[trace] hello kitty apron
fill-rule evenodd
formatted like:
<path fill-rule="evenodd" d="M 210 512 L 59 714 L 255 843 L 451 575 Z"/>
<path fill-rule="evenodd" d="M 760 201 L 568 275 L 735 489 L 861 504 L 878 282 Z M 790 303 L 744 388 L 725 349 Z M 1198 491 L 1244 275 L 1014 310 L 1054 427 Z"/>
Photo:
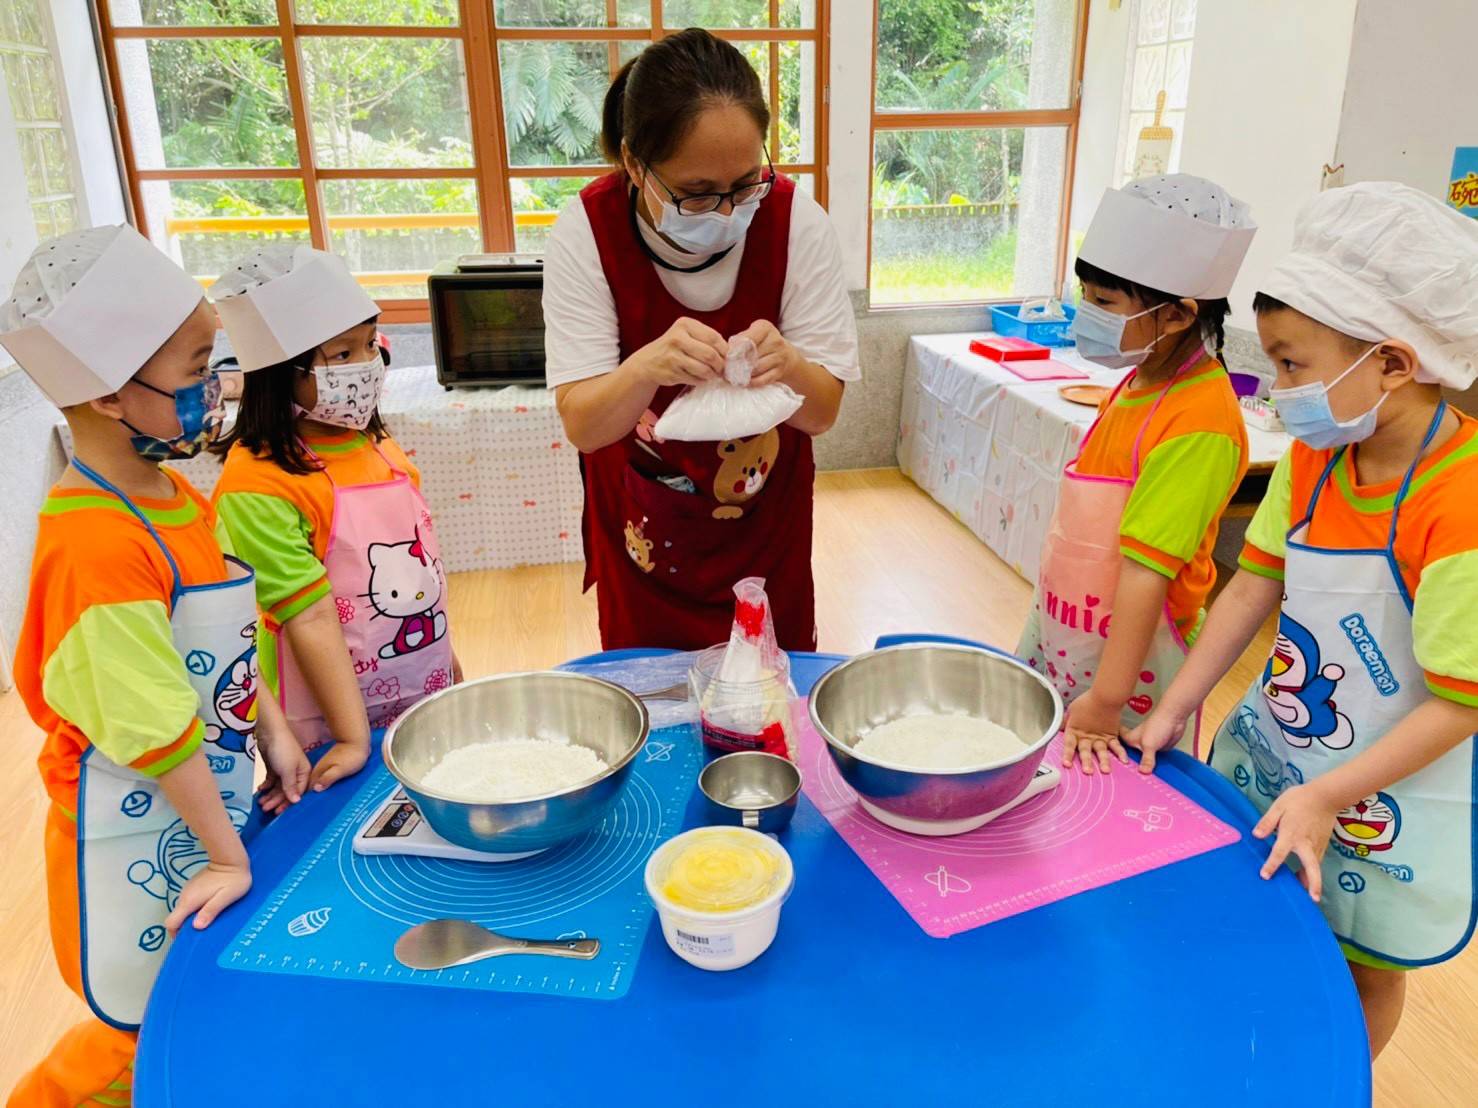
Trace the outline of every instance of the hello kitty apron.
<path fill-rule="evenodd" d="M 811 437 L 787 424 L 752 438 L 707 443 L 665 442 L 652 433 L 656 420 L 683 388 L 659 388 L 647 413 L 625 439 L 580 458 L 586 501 L 582 525 L 586 564 L 585 588 L 596 584 L 601 636 L 605 649 L 637 647 L 701 648 L 728 640 L 732 623 L 734 583 L 748 576 L 766 577 L 777 637 L 783 649 L 810 650 L 816 646 L 812 552 L 814 466 Z M 617 313 L 622 360 L 661 336 L 681 317 L 696 319 L 728 338 L 762 319 L 778 323 L 786 273 L 793 183 L 781 176 L 761 204 L 748 231 L 733 296 L 724 306 L 706 313 L 686 308 L 667 291 L 651 261 L 642 251 L 625 173 L 602 177 L 581 192 Z"/>
<path fill-rule="evenodd" d="M 1136 374 L 1130 373 L 1120 382 L 1083 439 L 1078 453 L 1065 469 L 1043 551 L 1033 607 L 1015 653 L 1052 681 L 1067 706 L 1091 686 L 1106 646 L 1122 559 L 1120 536 L 1121 520 L 1140 472 L 1142 439 L 1161 403 L 1182 374 L 1205 359 L 1204 350 L 1197 350 L 1166 382 L 1145 419 L 1135 443 L 1132 476 L 1120 478 L 1081 474 L 1076 467 L 1095 429 Z M 1121 715 L 1126 730 L 1139 725 L 1161 698 L 1184 661 L 1188 649 L 1167 605 L 1151 642 L 1137 684 Z M 1199 750 L 1200 711 L 1189 723 L 1179 746 Z"/>
<path fill-rule="evenodd" d="M 1393 552 L 1398 518 L 1418 463 L 1409 468 L 1396 494 L 1387 542 L 1383 549 L 1347 550 L 1316 547 L 1305 541 L 1321 494 L 1344 453 L 1341 449 L 1328 463 L 1299 522 L 1288 533 L 1283 600 L 1277 637 L 1267 667 L 1217 733 L 1210 761 L 1264 813 L 1283 789 L 1308 781 L 1367 750 L 1430 695 L 1413 651 L 1412 602 Z M 1478 764 L 1471 738 L 1425 768 L 1340 812 L 1322 864 L 1324 914 L 1341 942 L 1392 963 L 1415 966 L 1443 961 L 1461 950 L 1472 934 L 1475 918 L 1475 836 L 1478 832 Z M 1417 461 L 1438 429 L 1447 408 L 1443 404 L 1434 419 Z"/>
<path fill-rule="evenodd" d="M 332 518 L 324 563 L 338 617 L 372 728 L 384 728 L 419 699 L 452 684 L 452 650 L 446 615 L 447 584 L 432 520 L 423 496 L 407 475 L 374 446 L 394 476 L 383 482 L 344 486 L 334 483 L 327 468 L 320 470 L 333 486 Z M 308 749 L 333 740 L 318 704 L 303 678 L 284 633 L 279 636 L 282 705 L 295 732 Z"/>
<path fill-rule="evenodd" d="M 86 1001 L 101 1020 L 123 1030 L 136 1030 L 170 940 L 163 925 L 184 886 L 209 860 L 207 853 L 167 800 L 157 780 L 114 763 L 90 746 L 80 763 L 77 822 L 77 853 L 82 981 Z M 173 575 L 170 621 L 173 641 L 200 701 L 199 716 L 208 724 L 203 751 L 234 827 L 243 833 L 252 809 L 256 683 L 254 575 L 245 564 L 227 555 L 227 581 L 185 587 L 172 554 L 147 517 L 119 489 L 76 459 L 77 471 L 118 498 L 145 526 L 162 551 Z"/>

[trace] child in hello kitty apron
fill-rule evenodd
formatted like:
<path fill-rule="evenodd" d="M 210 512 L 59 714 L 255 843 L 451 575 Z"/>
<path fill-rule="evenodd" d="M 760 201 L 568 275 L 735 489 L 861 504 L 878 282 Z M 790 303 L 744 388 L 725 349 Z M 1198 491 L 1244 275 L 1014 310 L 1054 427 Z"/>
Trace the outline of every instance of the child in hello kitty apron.
<path fill-rule="evenodd" d="M 235 426 L 216 448 L 227 459 L 214 498 L 239 553 L 255 567 L 264 630 L 261 654 L 293 729 L 309 747 L 334 744 L 314 767 L 314 788 L 322 788 L 358 770 L 368 757 L 371 729 L 385 727 L 412 704 L 460 679 L 447 621 L 447 584 L 434 524 L 419 487 L 419 474 L 387 432 L 377 411 L 386 365 L 376 335 L 377 308 L 336 255 L 287 245 L 259 249 L 220 279 L 210 290 L 244 376 L 240 410 Z"/>
<path fill-rule="evenodd" d="M 1340 941 L 1364 1007 L 1373 1055 L 1388 1043 L 1402 1014 L 1407 970 L 1450 960 L 1466 947 L 1478 922 L 1478 659 L 1472 622 L 1478 603 L 1478 538 L 1472 491 L 1478 482 L 1478 421 L 1444 402 L 1441 386 L 1462 392 L 1478 379 L 1478 226 L 1422 192 L 1395 183 L 1367 182 L 1321 193 L 1304 208 L 1295 227 L 1293 252 L 1272 269 L 1254 303 L 1260 337 L 1278 372 L 1272 397 L 1295 444 L 1281 460 L 1248 532 L 1240 567 L 1209 615 L 1203 633 L 1155 714 L 1129 740 L 1142 748 L 1147 771 L 1275 611 L 1279 627 L 1264 669 L 1217 732 L 1210 760 L 1264 815 L 1252 834 L 1276 840 L 1261 872 L 1265 879 L 1296 858 L 1302 880 Z"/>
<path fill-rule="evenodd" d="M 1228 295 L 1255 229 L 1246 206 L 1212 182 L 1184 174 L 1142 179 L 1106 194 L 1082 244 L 1076 266 L 1084 293 L 1072 326 L 1080 355 L 1110 370 L 1135 369 L 1119 382 L 1064 474 L 1044 547 L 1033 609 L 1016 652 L 1055 683 L 1067 706 L 1064 765 L 1080 759 L 1083 772 L 1109 771 L 1112 756 L 1126 761 L 1119 734 L 1143 721 L 1180 667 L 1216 576 L 1212 555 L 1221 515 L 1246 471 L 1248 454 L 1244 421 L 1220 355 Z"/>

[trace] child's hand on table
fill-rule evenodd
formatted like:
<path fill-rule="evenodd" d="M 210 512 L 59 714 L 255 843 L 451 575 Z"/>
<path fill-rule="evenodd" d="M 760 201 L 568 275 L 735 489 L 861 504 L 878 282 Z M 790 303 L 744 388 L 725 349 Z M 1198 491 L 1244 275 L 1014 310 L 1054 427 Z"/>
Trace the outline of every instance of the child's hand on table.
<path fill-rule="evenodd" d="M 253 880 L 243 852 L 240 864 L 210 862 L 183 886 L 174 910 L 165 918 L 164 925 L 170 936 L 175 935 L 187 917 L 194 913 L 193 928 L 202 931 L 223 911 L 245 895 L 251 887 Z"/>
<path fill-rule="evenodd" d="M 366 764 L 371 749 L 368 741 L 338 740 L 311 770 L 310 787 L 316 792 L 321 792 L 340 780 L 354 775 Z"/>
<path fill-rule="evenodd" d="M 1141 774 L 1150 774 L 1154 771 L 1158 752 L 1175 749 L 1183 736 L 1189 717 L 1163 707 L 1154 711 L 1146 721 L 1124 735 L 1124 741 L 1140 750 L 1142 755 L 1139 766 Z"/>
<path fill-rule="evenodd" d="M 1063 767 L 1071 767 L 1075 757 L 1079 758 L 1083 772 L 1091 774 L 1100 769 L 1106 773 L 1112 769 L 1111 755 L 1127 765 L 1128 759 L 1120 740 L 1120 727 L 1122 704 L 1114 704 L 1099 696 L 1095 687 L 1071 703 L 1067 713 L 1063 753 Z"/>
<path fill-rule="evenodd" d="M 264 696 L 259 701 L 256 739 L 266 771 L 265 780 L 258 794 L 258 802 L 265 813 L 277 814 L 299 801 L 308 786 L 311 770 L 310 762 L 276 702 L 270 697 Z"/>
<path fill-rule="evenodd" d="M 1265 879 L 1271 878 L 1291 854 L 1297 856 L 1303 868 L 1298 875 L 1314 902 L 1320 901 L 1322 892 L 1321 863 L 1332 833 L 1340 805 L 1327 799 L 1317 784 L 1302 784 L 1284 791 L 1275 801 L 1253 830 L 1254 838 L 1265 839 L 1276 831 L 1276 840 L 1260 875 Z"/>

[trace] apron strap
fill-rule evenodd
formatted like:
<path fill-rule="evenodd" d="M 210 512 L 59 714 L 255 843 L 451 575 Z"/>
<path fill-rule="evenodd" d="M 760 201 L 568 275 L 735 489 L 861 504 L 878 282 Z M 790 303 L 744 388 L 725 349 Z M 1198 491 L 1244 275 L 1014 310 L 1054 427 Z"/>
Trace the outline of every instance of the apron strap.
<path fill-rule="evenodd" d="M 1180 365 L 1166 382 L 1155 399 L 1138 432 L 1133 450 L 1133 478 L 1137 480 L 1141 467 L 1141 446 L 1143 438 L 1154 415 L 1172 388 L 1185 372 L 1204 359 L 1206 353 L 1204 342 Z M 1079 450 L 1069 465 L 1076 464 L 1102 419 L 1111 411 L 1120 394 L 1138 374 L 1137 366 L 1117 384 L 1080 443 Z"/>
<path fill-rule="evenodd" d="M 372 448 L 397 478 L 408 477 L 407 473 L 395 464 L 387 457 L 373 437 L 362 431 Z M 319 466 L 319 470 L 326 478 L 332 486 L 337 487 L 323 459 L 307 444 L 306 440 L 299 438 L 299 443 L 302 448 Z"/>
<path fill-rule="evenodd" d="M 72 462 L 81 474 L 118 498 L 143 524 L 162 552 L 170 568 L 173 578 L 171 593 L 171 608 L 175 605 L 183 591 L 183 584 L 181 575 L 174 557 L 149 519 L 126 494 L 74 455 Z"/>

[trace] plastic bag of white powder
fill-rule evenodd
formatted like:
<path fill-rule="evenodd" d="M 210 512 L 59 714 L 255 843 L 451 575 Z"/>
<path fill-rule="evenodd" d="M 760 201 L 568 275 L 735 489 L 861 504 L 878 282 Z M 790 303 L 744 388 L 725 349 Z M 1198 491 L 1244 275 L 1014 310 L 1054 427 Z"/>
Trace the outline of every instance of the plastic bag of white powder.
<path fill-rule="evenodd" d="M 671 402 L 656 423 L 653 433 L 657 438 L 670 441 L 719 442 L 762 434 L 786 421 L 802 406 L 804 399 L 786 385 L 777 383 L 757 388 L 748 387 L 759 359 L 756 348 L 748 337 L 731 337 L 723 376 L 694 387 Z"/>

